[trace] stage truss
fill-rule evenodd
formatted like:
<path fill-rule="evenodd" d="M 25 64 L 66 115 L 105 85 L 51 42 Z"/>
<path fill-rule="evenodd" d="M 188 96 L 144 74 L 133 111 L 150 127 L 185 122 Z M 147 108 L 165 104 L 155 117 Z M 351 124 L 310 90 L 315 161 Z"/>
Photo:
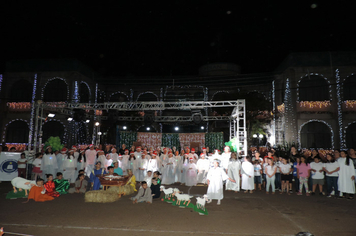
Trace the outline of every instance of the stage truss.
<path fill-rule="evenodd" d="M 37 110 L 36 121 L 38 125 L 39 111 L 48 110 L 58 112 L 69 116 L 73 114 L 73 110 L 77 110 L 79 109 L 88 111 L 92 110 L 97 111 L 148 111 L 179 110 L 183 111 L 202 110 L 209 108 L 228 107 L 234 107 L 231 116 L 201 116 L 202 121 L 225 121 L 229 122 L 230 136 L 230 140 L 236 137 L 237 141 L 233 143 L 242 155 L 247 155 L 247 142 L 246 119 L 246 114 L 245 99 L 241 99 L 234 101 L 189 101 L 167 102 L 160 101 L 154 102 L 121 102 L 99 103 L 94 104 L 88 103 L 64 103 L 59 105 L 56 103 L 36 103 Z M 160 123 L 165 122 L 193 122 L 193 116 L 154 116 L 154 122 Z M 144 121 L 144 117 L 132 116 L 115 116 L 115 120 L 124 121 Z M 101 116 L 96 116 L 97 120 L 105 120 L 109 117 Z M 90 118 L 95 118 L 92 114 Z M 39 127 L 36 125 L 35 130 Z"/>

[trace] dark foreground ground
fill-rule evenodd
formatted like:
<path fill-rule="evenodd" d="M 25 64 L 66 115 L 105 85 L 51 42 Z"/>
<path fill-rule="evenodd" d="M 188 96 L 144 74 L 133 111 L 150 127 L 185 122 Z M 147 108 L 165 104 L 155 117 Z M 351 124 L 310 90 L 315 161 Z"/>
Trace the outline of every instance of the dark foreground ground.
<path fill-rule="evenodd" d="M 194 234 L 195 236 L 218 235 L 294 235 L 301 231 L 308 231 L 316 235 L 343 235 L 356 236 L 356 200 L 351 200 L 328 198 L 321 196 L 314 196 L 280 195 L 278 191 L 273 195 L 258 191 L 252 194 L 248 193 L 238 193 L 225 191 L 225 197 L 220 206 L 216 206 L 216 201 L 206 205 L 209 215 L 201 216 L 189 209 L 183 209 L 158 200 L 150 204 L 132 204 L 127 195 L 116 202 L 103 204 L 97 203 L 85 203 L 83 195 L 75 194 L 62 196 L 50 202 L 38 203 L 31 200 L 29 203 L 24 204 L 24 199 L 5 200 L 6 193 L 11 189 L 11 184 L 3 181 L 0 185 L 0 225 L 4 227 L 4 231 L 26 235 L 49 235 L 53 236 L 66 235 L 86 236 L 109 235 L 125 235 L 130 236 L 153 235 L 158 236 L 169 235 L 173 236 Z M 192 187 L 190 195 L 203 195 L 206 191 L 206 187 Z M 175 185 L 181 190 L 187 194 L 188 187 Z"/>

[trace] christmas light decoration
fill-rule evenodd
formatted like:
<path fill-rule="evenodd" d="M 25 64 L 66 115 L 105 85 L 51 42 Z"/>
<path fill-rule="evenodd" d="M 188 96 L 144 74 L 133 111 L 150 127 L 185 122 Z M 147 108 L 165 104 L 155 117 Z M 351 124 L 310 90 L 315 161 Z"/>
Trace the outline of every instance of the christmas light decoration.
<path fill-rule="evenodd" d="M 277 111 L 280 113 L 284 113 L 285 111 L 285 105 L 283 102 L 281 105 L 277 105 Z"/>
<path fill-rule="evenodd" d="M 351 108 L 356 108 L 356 100 L 346 100 L 345 102 L 344 100 L 345 107 L 346 109 L 350 109 L 351 111 Z"/>
<path fill-rule="evenodd" d="M 219 90 L 221 91 L 217 91 L 212 95 L 211 100 L 212 102 L 213 100 L 215 95 L 219 93 L 225 93 L 229 94 L 229 91 L 223 90 Z"/>
<path fill-rule="evenodd" d="M 345 148 L 345 144 L 343 136 L 343 122 L 342 105 L 341 86 L 339 71 L 340 70 L 336 69 L 336 83 L 337 101 L 338 119 L 339 130 L 340 146 L 341 149 Z"/>
<path fill-rule="evenodd" d="M 348 129 L 350 125 L 355 124 L 356 124 L 356 121 L 352 121 L 354 122 L 349 122 L 345 127 L 344 132 L 344 136 L 343 134 L 344 140 L 343 141 L 345 145 L 344 149 L 349 148 L 353 148 L 351 147 L 346 147 L 346 139 L 347 129 Z"/>
<path fill-rule="evenodd" d="M 79 102 L 80 97 L 79 94 L 78 82 L 76 80 L 74 83 L 74 89 L 73 98 L 73 102 L 75 103 Z"/>
<path fill-rule="evenodd" d="M 31 103 L 29 102 L 9 102 L 8 101 L 7 106 L 10 109 L 8 110 L 17 111 L 27 111 L 31 110 Z"/>
<path fill-rule="evenodd" d="M 18 152 L 22 152 L 26 150 L 27 148 L 27 143 L 6 143 L 5 145 L 8 149 L 9 150 L 14 147 L 15 147 L 17 153 Z"/>
<path fill-rule="evenodd" d="M 309 76 L 314 75 L 319 76 L 325 79 L 329 85 L 329 91 L 330 101 L 332 101 L 332 90 L 330 81 L 323 75 L 322 74 L 314 73 L 308 73 L 310 74 L 305 74 L 305 75 L 300 77 L 300 79 L 297 84 L 297 101 L 298 103 L 300 99 L 299 98 L 299 87 L 300 83 L 304 78 L 308 78 Z"/>
<path fill-rule="evenodd" d="M 35 99 L 36 95 L 37 79 L 37 74 L 35 74 L 34 77 L 33 89 L 32 93 L 31 104 L 32 105 L 31 110 L 31 114 L 29 128 L 29 141 L 28 145 L 29 151 L 31 148 L 32 138 L 34 129 L 34 125 L 35 107 Z"/>
<path fill-rule="evenodd" d="M 0 74 L 0 93 L 1 95 L 1 90 L 3 78 L 3 76 L 4 75 Z M 1 100 L 0 99 L 0 101 L 1 101 Z"/>
<path fill-rule="evenodd" d="M 82 84 L 85 84 L 87 86 L 89 94 L 89 102 L 90 104 L 91 96 L 91 91 L 90 87 L 87 82 L 83 81 L 79 82 Z"/>
<path fill-rule="evenodd" d="M 21 121 L 26 122 L 29 128 L 30 128 L 30 125 L 28 121 L 23 119 L 14 119 L 10 121 L 5 125 L 3 133 L 2 142 L 5 142 L 6 131 L 8 126 L 9 125 L 13 122 L 17 121 Z"/>
<path fill-rule="evenodd" d="M 113 93 L 109 96 L 108 102 L 109 101 L 111 101 L 111 97 L 117 94 L 122 94 L 126 96 L 128 102 L 130 100 L 128 95 L 124 92 L 120 91 L 118 91 Z"/>
<path fill-rule="evenodd" d="M 143 92 L 138 95 L 136 99 L 136 103 L 138 101 L 140 96 L 146 94 L 153 94 L 157 99 L 158 102 L 159 100 L 158 94 L 157 96 L 154 92 L 150 91 L 145 91 L 147 92 Z"/>
<path fill-rule="evenodd" d="M 311 108 L 324 108 L 329 107 L 331 106 L 331 102 L 329 101 L 300 101 L 299 104 L 300 107 Z"/>
<path fill-rule="evenodd" d="M 48 84 L 49 83 L 54 80 L 58 79 L 64 81 L 67 86 L 67 100 L 69 100 L 70 93 L 69 88 L 69 86 L 66 80 L 62 78 L 58 77 L 53 77 L 55 78 L 52 78 L 48 80 L 47 81 L 43 87 L 41 93 L 41 97 L 42 101 L 44 97 L 44 92 L 46 87 Z M 36 76 L 37 78 L 37 75 Z"/>

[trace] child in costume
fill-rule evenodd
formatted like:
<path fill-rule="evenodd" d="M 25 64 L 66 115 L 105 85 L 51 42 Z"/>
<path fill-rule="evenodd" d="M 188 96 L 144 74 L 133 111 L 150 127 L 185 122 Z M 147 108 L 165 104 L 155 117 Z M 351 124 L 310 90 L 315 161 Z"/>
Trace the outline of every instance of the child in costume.
<path fill-rule="evenodd" d="M 68 181 L 68 180 L 63 179 L 63 174 L 60 172 L 57 173 L 57 178 L 53 180 L 55 184 L 55 191 L 59 193 L 60 195 L 65 194 L 69 193 L 67 192 L 69 188 L 70 184 Z"/>
<path fill-rule="evenodd" d="M 88 183 L 86 179 L 85 181 L 85 177 L 83 173 L 79 174 L 79 179 L 75 181 L 75 186 L 74 188 L 70 188 L 68 192 L 71 193 L 85 193 L 87 189 Z"/>
<path fill-rule="evenodd" d="M 32 173 L 35 173 L 35 176 L 34 178 L 36 181 L 37 177 L 37 176 L 41 176 L 42 172 L 41 167 L 42 159 L 41 161 L 42 157 L 42 153 L 36 153 L 35 157 L 36 157 L 32 164 L 33 166 Z"/>
<path fill-rule="evenodd" d="M 150 189 L 145 181 L 142 182 L 142 186 L 139 190 L 136 196 L 134 197 L 132 197 L 133 203 L 133 204 L 137 203 L 142 202 L 152 203 L 152 196 L 151 189 Z"/>
<path fill-rule="evenodd" d="M 26 153 L 21 153 L 21 157 L 18 161 L 17 163 L 18 165 L 18 177 L 21 177 L 26 178 L 26 174 L 27 160 L 25 154 Z"/>
<path fill-rule="evenodd" d="M 161 193 L 160 189 L 161 183 L 161 181 L 159 177 L 161 175 L 160 172 L 156 171 L 153 174 L 152 182 L 151 186 L 151 190 L 153 197 L 153 199 L 159 198 Z"/>
<path fill-rule="evenodd" d="M 59 197 L 59 193 L 55 191 L 55 184 L 53 180 L 53 175 L 51 174 L 47 174 L 46 177 L 47 177 L 47 181 L 44 185 L 44 186 L 46 190 L 46 194 L 52 197 Z"/>
<path fill-rule="evenodd" d="M 96 162 L 94 170 L 93 169 L 90 175 L 90 180 L 92 188 L 92 190 L 99 190 L 101 185 L 100 181 L 98 177 L 100 175 L 102 176 L 107 173 L 104 168 L 101 168 L 101 162 L 100 161 Z"/>
<path fill-rule="evenodd" d="M 28 197 L 28 200 L 24 203 L 26 203 L 31 199 L 36 200 L 34 201 L 39 202 L 50 201 L 54 199 L 54 198 L 46 194 L 46 189 L 43 184 L 44 183 L 43 179 L 39 179 L 36 181 L 36 185 L 33 185 L 30 190 Z"/>

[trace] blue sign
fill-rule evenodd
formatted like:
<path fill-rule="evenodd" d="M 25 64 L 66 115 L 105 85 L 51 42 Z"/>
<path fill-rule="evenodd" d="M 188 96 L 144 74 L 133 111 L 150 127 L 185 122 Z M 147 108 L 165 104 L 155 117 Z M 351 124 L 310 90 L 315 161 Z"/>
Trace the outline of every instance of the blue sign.
<path fill-rule="evenodd" d="M 0 166 L 1 170 L 2 171 L 6 173 L 11 173 L 16 172 L 18 168 L 17 161 L 18 160 L 13 159 L 11 160 L 6 160 L 0 164 L 2 165 Z"/>

